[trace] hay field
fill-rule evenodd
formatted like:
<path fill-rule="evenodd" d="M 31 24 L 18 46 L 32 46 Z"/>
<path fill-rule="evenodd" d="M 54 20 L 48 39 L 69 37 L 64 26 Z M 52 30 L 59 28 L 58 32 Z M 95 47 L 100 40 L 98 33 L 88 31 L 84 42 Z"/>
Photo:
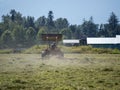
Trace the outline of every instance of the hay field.
<path fill-rule="evenodd" d="M 0 54 L 0 90 L 120 90 L 120 54 L 65 54 L 65 58 L 60 58 L 52 57 L 42 60 L 40 54 Z"/>

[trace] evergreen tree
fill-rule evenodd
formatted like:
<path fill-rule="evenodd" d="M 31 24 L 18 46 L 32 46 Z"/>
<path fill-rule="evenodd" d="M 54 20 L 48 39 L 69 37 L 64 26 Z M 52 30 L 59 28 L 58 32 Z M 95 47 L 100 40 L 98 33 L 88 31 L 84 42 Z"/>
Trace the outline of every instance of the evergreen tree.
<path fill-rule="evenodd" d="M 82 27 L 82 33 L 87 37 L 95 37 L 97 35 L 98 29 L 98 25 L 97 25 L 93 22 L 93 18 L 91 16 L 89 21 L 84 20 L 83 24 L 81 25 Z"/>
<path fill-rule="evenodd" d="M 34 21 L 34 17 L 29 16 L 28 15 L 25 23 L 26 25 L 25 24 L 26 28 L 32 27 L 33 29 L 35 26 Z"/>
<path fill-rule="evenodd" d="M 11 19 L 14 23 L 16 15 L 16 12 L 13 8 L 10 12 L 11 16 Z"/>
<path fill-rule="evenodd" d="M 98 36 L 103 37 L 105 36 L 105 31 L 103 23 L 102 25 L 101 23 L 100 28 L 98 34 Z"/>
<path fill-rule="evenodd" d="M 38 30 L 42 27 L 46 26 L 46 24 L 47 20 L 45 16 L 41 16 L 43 17 L 40 17 L 36 20 L 35 25 L 35 26 Z"/>
<path fill-rule="evenodd" d="M 116 15 L 112 12 L 109 19 L 108 20 L 108 32 L 109 36 L 114 37 L 115 37 L 118 31 L 118 19 Z"/>
<path fill-rule="evenodd" d="M 70 25 L 69 27 L 72 33 L 72 38 L 76 38 L 75 31 L 76 33 L 77 27 L 76 25 Z"/>
<path fill-rule="evenodd" d="M 66 18 L 58 18 L 57 20 L 56 18 L 55 25 L 55 26 L 59 31 L 64 28 L 68 28 L 69 24 Z"/>
<path fill-rule="evenodd" d="M 49 11 L 47 21 L 47 23 L 46 23 L 49 30 L 51 30 L 53 29 L 55 25 L 54 24 L 53 17 L 54 19 L 53 12 L 51 11 Z M 50 31 L 50 32 L 51 32 L 52 31 Z"/>

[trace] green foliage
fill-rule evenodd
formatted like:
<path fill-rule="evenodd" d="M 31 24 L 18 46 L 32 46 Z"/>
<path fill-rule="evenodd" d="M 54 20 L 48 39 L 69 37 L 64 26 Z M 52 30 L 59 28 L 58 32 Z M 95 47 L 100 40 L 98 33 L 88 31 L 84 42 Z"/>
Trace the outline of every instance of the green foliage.
<path fill-rule="evenodd" d="M 71 39 L 72 37 L 72 33 L 70 29 L 69 28 L 66 28 L 62 29 L 60 33 L 63 35 L 63 39 Z"/>
<path fill-rule="evenodd" d="M 68 28 L 69 24 L 66 18 L 60 18 L 56 19 L 55 23 L 55 27 L 59 30 L 63 29 L 64 28 Z"/>
<path fill-rule="evenodd" d="M 47 21 L 45 16 L 41 16 L 43 17 L 39 17 L 36 21 L 35 24 L 36 28 L 40 29 L 38 28 L 45 26 Z"/>
<path fill-rule="evenodd" d="M 29 42 L 33 42 L 35 40 L 36 36 L 36 31 L 33 29 L 35 28 L 29 27 L 27 31 L 26 32 L 26 38 Z"/>
<path fill-rule="evenodd" d="M 54 15 L 53 11 L 49 11 L 48 13 L 48 17 L 42 16 L 41 16 L 36 20 L 35 21 L 34 17 L 29 16 L 25 17 L 25 16 L 23 17 L 21 13 L 16 11 L 17 10 L 12 9 L 7 15 L 3 15 L 2 17 L 2 21 L 0 23 L 0 48 L 4 47 L 6 45 L 5 42 L 6 42 L 8 47 L 11 47 L 10 43 L 14 43 L 14 46 L 19 46 L 20 43 L 22 47 L 23 46 L 31 46 L 39 43 L 40 44 L 44 44 L 40 40 L 41 35 L 40 34 L 44 33 L 59 34 L 59 33 L 63 34 L 63 39 L 79 39 L 89 37 L 99 37 L 97 36 L 103 37 L 107 37 L 111 36 L 112 37 L 120 34 L 120 24 L 117 22 L 119 21 L 116 15 L 112 12 L 108 20 L 108 23 L 102 24 L 101 23 L 100 28 L 98 28 L 99 26 L 98 24 L 94 23 L 92 15 L 89 20 L 84 20 L 82 24 L 80 25 L 75 25 L 69 24 L 68 20 L 65 18 L 60 17 L 55 20 L 54 19 Z M 8 37 L 10 37 L 10 40 L 6 41 L 5 40 L 4 42 L 5 38 L 3 40 L 3 36 L 4 37 L 8 38 L 5 35 L 5 31 L 8 32 L 8 30 L 11 34 L 9 34 Z M 11 39 L 11 35 L 12 35 L 12 42 Z M 5 43 L 2 43 L 3 42 Z"/>
<path fill-rule="evenodd" d="M 40 28 L 40 29 L 37 34 L 37 40 L 40 41 L 41 39 L 41 34 L 46 34 L 48 30 L 47 27 L 44 27 Z"/>
<path fill-rule="evenodd" d="M 9 45 L 12 41 L 12 36 L 10 31 L 8 30 L 7 30 L 2 34 L 1 38 L 2 44 Z"/>
<path fill-rule="evenodd" d="M 81 26 L 82 31 L 85 36 L 90 37 L 95 37 L 97 35 L 98 25 L 93 22 L 93 18 L 91 17 L 89 21 L 84 20 L 83 24 Z"/>
<path fill-rule="evenodd" d="M 112 53 L 113 54 L 120 54 L 120 50 L 118 49 L 114 49 Z"/>
<path fill-rule="evenodd" d="M 54 27 L 54 23 L 53 18 L 54 18 L 53 13 L 52 11 L 49 11 L 48 16 L 47 22 L 47 26 L 48 26 L 50 30 L 52 28 L 50 27 Z"/>
<path fill-rule="evenodd" d="M 14 42 L 19 43 L 21 43 L 25 41 L 25 32 L 23 27 L 18 25 L 19 26 L 16 26 L 12 32 L 12 34 Z"/>
<path fill-rule="evenodd" d="M 35 26 L 34 21 L 34 17 L 28 16 L 27 16 L 26 20 L 25 27 L 29 28 L 30 27 L 34 28 Z"/>
<path fill-rule="evenodd" d="M 117 29 L 118 25 L 118 23 L 119 21 L 116 15 L 112 12 L 108 21 L 109 22 L 108 27 L 108 32 L 109 36 L 113 37 L 116 36 L 117 32 L 118 27 Z"/>

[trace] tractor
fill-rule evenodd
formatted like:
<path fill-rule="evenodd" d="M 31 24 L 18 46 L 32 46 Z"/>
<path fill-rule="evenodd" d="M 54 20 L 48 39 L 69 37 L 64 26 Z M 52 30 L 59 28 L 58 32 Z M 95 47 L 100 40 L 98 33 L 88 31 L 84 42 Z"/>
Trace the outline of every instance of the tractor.
<path fill-rule="evenodd" d="M 41 52 L 41 57 L 43 58 L 52 56 L 56 56 L 60 58 L 60 57 L 64 57 L 64 53 L 59 49 L 61 48 L 58 48 L 58 41 L 61 41 L 62 39 L 62 34 L 42 34 L 41 37 L 42 35 L 42 40 L 46 42 L 48 44 L 46 49 Z"/>

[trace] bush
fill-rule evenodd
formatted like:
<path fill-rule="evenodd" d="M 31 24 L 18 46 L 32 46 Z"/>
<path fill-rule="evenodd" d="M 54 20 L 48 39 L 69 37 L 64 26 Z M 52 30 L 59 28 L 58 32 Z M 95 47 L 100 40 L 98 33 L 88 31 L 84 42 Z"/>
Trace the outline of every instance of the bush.
<path fill-rule="evenodd" d="M 120 50 L 116 49 L 115 48 L 112 52 L 112 54 L 120 54 Z"/>

